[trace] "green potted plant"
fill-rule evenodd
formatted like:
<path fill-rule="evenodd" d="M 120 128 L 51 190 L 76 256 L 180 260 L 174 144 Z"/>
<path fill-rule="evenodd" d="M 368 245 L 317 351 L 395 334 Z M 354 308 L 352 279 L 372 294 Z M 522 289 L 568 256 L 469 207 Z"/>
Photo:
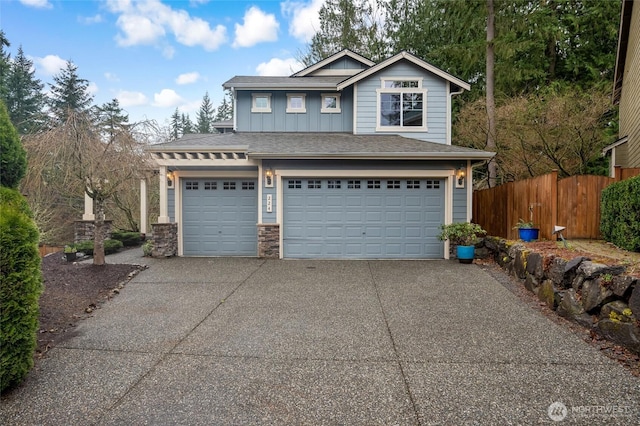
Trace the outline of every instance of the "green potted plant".
<path fill-rule="evenodd" d="M 539 238 L 539 228 L 535 226 L 534 222 L 531 220 L 526 223 L 523 219 L 519 219 L 518 224 L 513 228 L 518 230 L 518 237 L 525 242 L 530 242 Z"/>
<path fill-rule="evenodd" d="M 472 263 L 475 255 L 475 245 L 479 240 L 479 236 L 487 234 L 486 232 L 480 225 L 467 222 L 459 222 L 443 225 L 441 225 L 441 233 L 438 235 L 438 239 L 443 240 L 449 240 L 451 244 L 456 245 L 456 254 L 460 263 Z"/>
<path fill-rule="evenodd" d="M 72 245 L 65 245 L 64 250 L 64 254 L 67 261 L 72 261 L 76 259 L 77 251 L 76 247 Z"/>

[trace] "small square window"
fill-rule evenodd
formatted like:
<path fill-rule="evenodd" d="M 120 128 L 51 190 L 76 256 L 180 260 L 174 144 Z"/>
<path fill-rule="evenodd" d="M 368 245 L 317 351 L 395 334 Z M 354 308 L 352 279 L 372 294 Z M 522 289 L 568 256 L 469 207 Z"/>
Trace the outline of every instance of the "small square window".
<path fill-rule="evenodd" d="M 288 188 L 291 189 L 301 189 L 302 187 L 301 180 L 289 180 L 288 183 Z"/>
<path fill-rule="evenodd" d="M 223 190 L 235 190 L 236 188 L 236 182 L 223 182 Z"/>
<path fill-rule="evenodd" d="M 387 189 L 400 189 L 400 181 L 398 180 L 391 180 L 387 181 Z"/>
<path fill-rule="evenodd" d="M 217 184 L 216 182 L 212 182 L 206 181 L 208 182 L 204 182 L 204 190 L 216 190 L 217 188 Z"/>
<path fill-rule="evenodd" d="M 185 184 L 185 189 L 188 190 L 198 190 L 199 184 L 197 181 L 186 181 Z"/>
<path fill-rule="evenodd" d="M 308 183 L 308 189 L 321 189 L 321 181 L 319 180 L 309 180 Z"/>
<path fill-rule="evenodd" d="M 439 189 L 440 187 L 440 181 L 436 180 L 427 180 L 425 185 L 426 189 Z"/>
<path fill-rule="evenodd" d="M 367 183 L 367 188 L 370 189 L 379 189 L 381 188 L 381 184 L 380 180 L 369 180 Z"/>
<path fill-rule="evenodd" d="M 286 113 L 305 113 L 306 111 L 305 101 L 306 95 L 297 93 L 298 94 L 287 94 L 287 104 Z"/>
<path fill-rule="evenodd" d="M 340 189 L 341 187 L 341 181 L 339 180 L 329 180 L 328 183 L 328 189 Z"/>
<path fill-rule="evenodd" d="M 253 182 L 242 182 L 242 190 L 254 190 L 255 188 L 255 183 Z"/>
<path fill-rule="evenodd" d="M 252 105 L 251 112 L 267 113 L 271 113 L 271 94 L 259 93 L 253 93 L 252 96 Z"/>
<path fill-rule="evenodd" d="M 360 189 L 361 187 L 361 181 L 357 180 L 349 180 L 348 183 L 348 189 Z"/>
<path fill-rule="evenodd" d="M 407 183 L 407 189 L 420 189 L 420 181 L 418 180 L 408 180 Z"/>
<path fill-rule="evenodd" d="M 340 98 L 340 94 L 321 94 L 321 113 L 340 113 L 341 111 Z"/>

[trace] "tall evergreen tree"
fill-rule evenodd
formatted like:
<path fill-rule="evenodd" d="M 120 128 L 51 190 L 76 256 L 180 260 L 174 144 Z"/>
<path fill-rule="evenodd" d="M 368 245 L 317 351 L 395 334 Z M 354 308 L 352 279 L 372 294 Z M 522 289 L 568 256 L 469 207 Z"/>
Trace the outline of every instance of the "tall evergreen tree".
<path fill-rule="evenodd" d="M 6 80 L 8 76 L 10 68 L 10 54 L 4 48 L 11 46 L 9 42 L 5 35 L 4 31 L 0 29 L 0 99 L 6 99 Z"/>
<path fill-rule="evenodd" d="M 186 114 L 182 113 L 180 119 L 180 124 L 182 136 L 183 135 L 195 133 L 195 129 L 194 125 L 189 116 L 189 114 Z"/>
<path fill-rule="evenodd" d="M 233 103 L 231 99 L 231 93 L 228 91 L 226 91 L 222 100 L 219 106 L 218 106 L 214 121 L 218 122 L 231 120 L 233 117 Z"/>
<path fill-rule="evenodd" d="M 66 67 L 53 77 L 54 83 L 50 84 L 51 90 L 51 97 L 49 101 L 49 105 L 54 118 L 63 122 L 73 113 L 83 113 L 88 111 L 93 101 L 93 97 L 88 91 L 89 84 L 88 80 L 80 78 L 77 73 L 77 66 L 70 61 L 67 61 Z"/>
<path fill-rule="evenodd" d="M 199 110 L 197 114 L 196 121 L 197 132 L 204 134 L 210 133 L 214 133 L 215 131 L 212 125 L 215 113 L 215 109 L 212 104 L 208 94 L 208 92 L 206 92 L 203 98 L 202 103 Z"/>
<path fill-rule="evenodd" d="M 127 113 L 119 106 L 119 101 L 115 98 L 110 101 L 96 108 L 97 114 L 97 121 L 101 130 L 101 132 L 109 143 L 113 143 L 115 141 L 117 134 L 128 130 L 129 124 L 129 118 Z"/>
<path fill-rule="evenodd" d="M 27 167 L 26 152 L 20 140 L 18 133 L 10 121 L 7 109 L 2 101 L 0 101 L 0 186 L 16 189 L 26 172 Z"/>
<path fill-rule="evenodd" d="M 19 48 L 17 54 L 11 65 L 8 76 L 5 81 L 6 85 L 6 94 L 5 100 L 8 111 L 12 121 L 19 133 L 25 134 L 35 130 L 42 121 L 42 113 L 45 102 L 44 96 L 42 90 L 44 86 L 40 80 L 35 77 L 35 70 L 33 66 L 33 62 L 26 57 L 21 46 Z"/>
<path fill-rule="evenodd" d="M 180 138 L 182 134 L 181 127 L 181 116 L 177 107 L 172 115 L 170 121 L 170 136 L 171 140 L 176 140 Z"/>

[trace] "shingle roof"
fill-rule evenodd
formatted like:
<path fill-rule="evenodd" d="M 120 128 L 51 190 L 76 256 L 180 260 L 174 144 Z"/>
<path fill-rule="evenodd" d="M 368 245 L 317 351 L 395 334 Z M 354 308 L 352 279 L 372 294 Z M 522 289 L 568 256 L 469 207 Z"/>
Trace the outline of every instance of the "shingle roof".
<path fill-rule="evenodd" d="M 308 77 L 301 78 L 283 77 L 257 76 L 236 76 L 223 83 L 223 88 L 228 89 L 234 88 L 239 89 L 285 89 L 289 88 L 304 89 L 329 89 L 336 90 L 337 84 L 349 77 L 341 76 L 336 77 L 332 76 Z"/>
<path fill-rule="evenodd" d="M 412 139 L 396 135 L 355 135 L 347 133 L 243 133 L 211 134 L 194 134 L 186 135 L 179 140 L 150 146 L 148 150 L 152 152 L 183 151 L 229 150 L 242 151 L 250 158 L 283 158 L 292 159 L 315 158 L 383 158 L 426 159 L 475 159 L 479 160 L 490 159 L 495 153 L 468 148 Z"/>

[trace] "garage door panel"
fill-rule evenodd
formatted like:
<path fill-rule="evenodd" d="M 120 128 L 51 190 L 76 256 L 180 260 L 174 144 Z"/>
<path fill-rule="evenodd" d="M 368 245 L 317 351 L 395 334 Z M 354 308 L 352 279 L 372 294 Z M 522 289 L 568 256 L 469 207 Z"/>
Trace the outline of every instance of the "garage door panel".
<path fill-rule="evenodd" d="M 338 179 L 304 180 L 300 188 L 294 188 L 284 185 L 283 233 L 284 257 L 377 258 L 440 258 L 444 256 L 443 243 L 436 238 L 444 219 L 444 181 L 433 179 L 414 180 L 392 179 L 340 179 L 339 188 L 336 183 Z M 313 189 L 309 189 L 308 182 L 313 182 Z"/>
<path fill-rule="evenodd" d="M 187 256 L 255 256 L 257 252 L 257 197 L 257 180 L 219 179 L 184 179 L 182 184 L 183 242 L 183 254 Z"/>

